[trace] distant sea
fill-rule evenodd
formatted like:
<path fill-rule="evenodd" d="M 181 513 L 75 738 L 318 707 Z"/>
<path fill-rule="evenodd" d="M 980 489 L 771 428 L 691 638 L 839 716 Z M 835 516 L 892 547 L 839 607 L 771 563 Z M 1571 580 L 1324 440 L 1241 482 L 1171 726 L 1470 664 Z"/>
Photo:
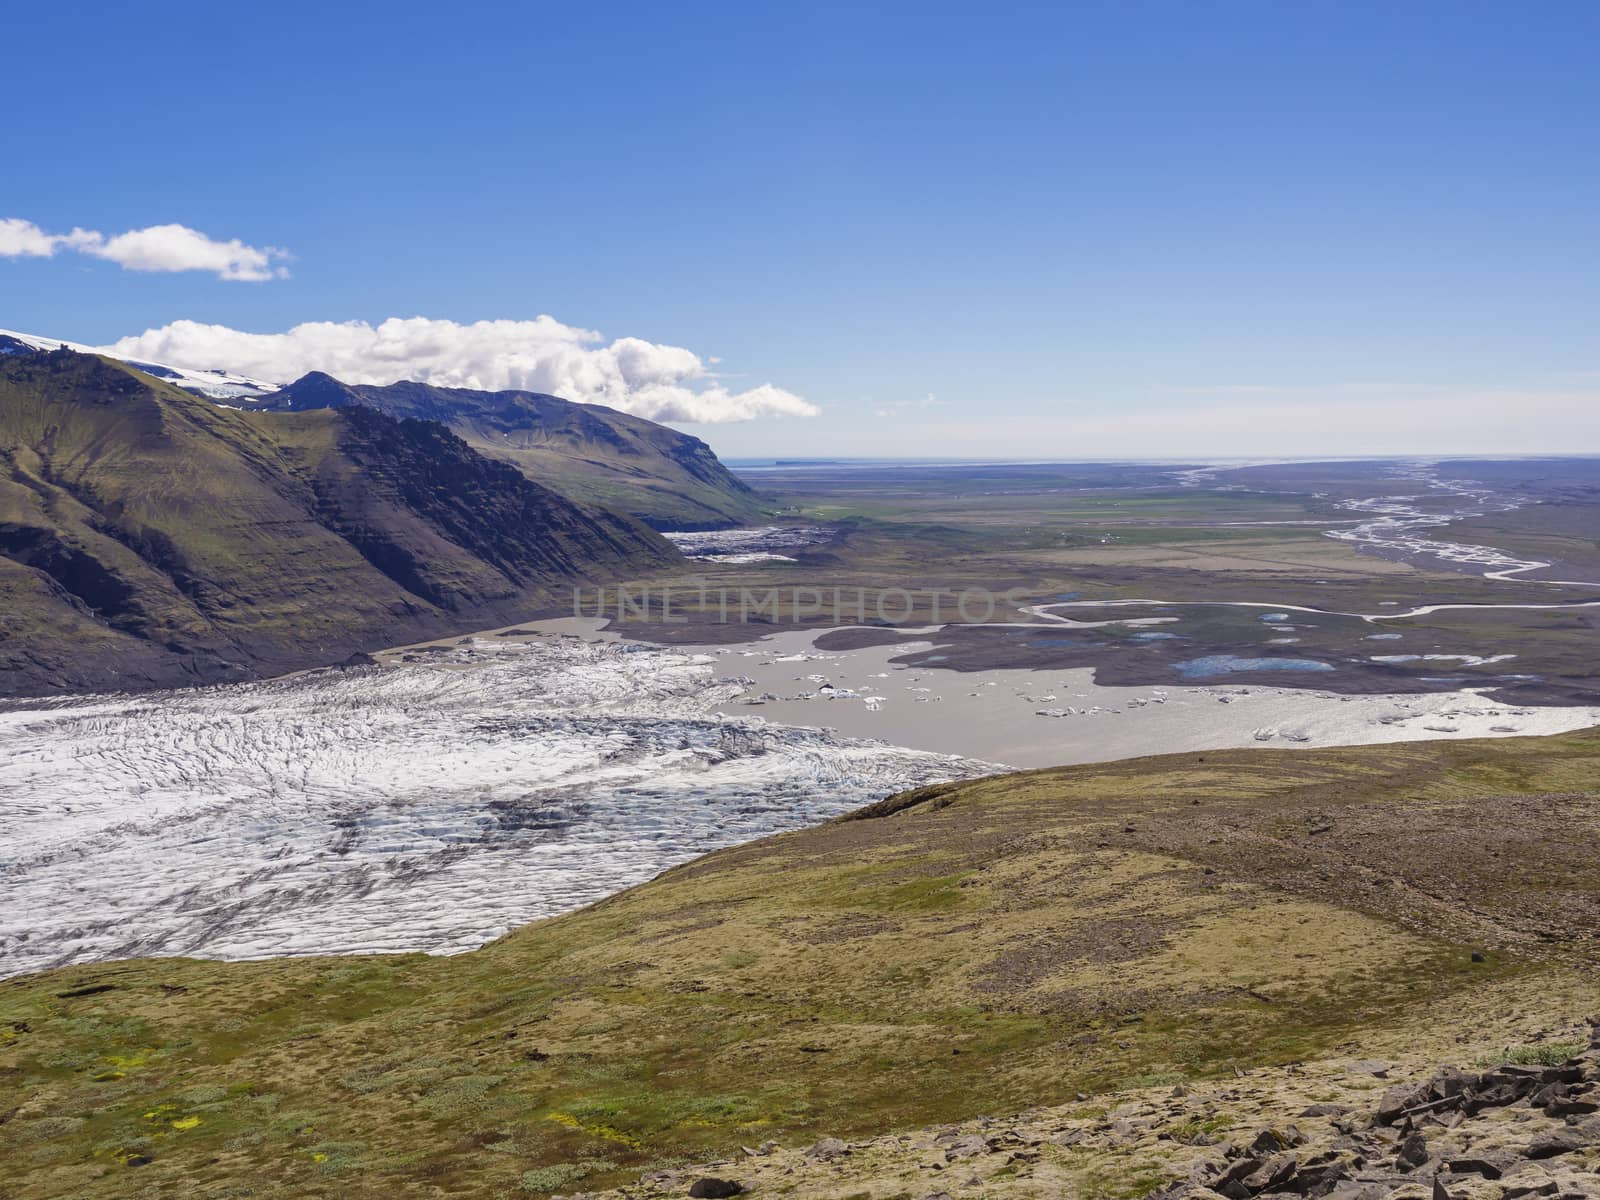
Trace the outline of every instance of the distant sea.
<path fill-rule="evenodd" d="M 722 462 L 730 468 L 742 471 L 766 470 L 841 469 L 875 469 L 901 467 L 951 467 L 1043 466 L 1091 463 L 1101 464 L 1176 465 L 1194 465 L 1194 460 L 1178 459 L 1010 459 L 882 458 L 743 458 L 725 457 Z M 1263 460 L 1239 459 L 1226 461 L 1240 464 Z M 1207 459 L 1208 464 L 1224 461 Z"/>

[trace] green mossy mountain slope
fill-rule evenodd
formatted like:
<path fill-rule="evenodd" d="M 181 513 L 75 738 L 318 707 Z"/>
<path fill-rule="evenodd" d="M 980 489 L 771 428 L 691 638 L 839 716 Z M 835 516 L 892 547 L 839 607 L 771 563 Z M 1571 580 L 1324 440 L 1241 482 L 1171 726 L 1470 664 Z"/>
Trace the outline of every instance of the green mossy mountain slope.
<path fill-rule="evenodd" d="M 1600 733 L 1315 751 L 1230 751 L 1033 772 L 921 790 L 848 819 L 715 853 L 587 909 L 527 927 L 471 954 L 216 963 L 174 959 L 85 966 L 0 983 L 0 1172 L 17 1200 L 62 1196 L 508 1197 L 619 1184 L 646 1170 L 737 1154 L 739 1147 L 878 1134 L 1136 1088 L 1402 1044 L 1442 1053 L 1508 1014 L 1570 1016 L 1597 1008 Z"/>
<path fill-rule="evenodd" d="M 644 524 L 612 512 L 580 506 L 477 452 L 435 423 L 389 418 L 368 409 L 258 414 L 224 408 L 110 360 L 59 351 L 0 357 L 0 695 L 233 679 L 340 660 L 354 652 L 521 618 L 553 603 L 567 583 L 647 572 L 679 561 L 675 551 Z"/>
<path fill-rule="evenodd" d="M 442 422 L 482 453 L 512 463 L 531 478 L 575 500 L 631 514 L 660 529 L 711 528 L 742 524 L 762 516 L 761 503 L 751 489 L 724 467 L 704 441 L 653 422 L 598 405 L 576 403 L 545 394 L 522 391 L 490 392 L 406 382 L 383 386 L 347 385 L 321 372 L 309 374 L 273 394 L 252 402 L 252 408 L 293 412 L 364 405 L 397 418 L 418 418 Z"/>

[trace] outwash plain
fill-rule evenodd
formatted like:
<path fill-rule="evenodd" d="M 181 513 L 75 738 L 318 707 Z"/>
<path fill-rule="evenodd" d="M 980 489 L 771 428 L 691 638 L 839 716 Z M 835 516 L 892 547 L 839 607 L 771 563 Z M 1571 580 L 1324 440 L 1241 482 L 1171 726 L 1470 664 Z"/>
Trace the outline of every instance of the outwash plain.
<path fill-rule="evenodd" d="M 38 839 L 7 868 L 16 899 L 0 1001 L 0 1173 L 6 1197 L 708 1195 L 871 1197 L 1418 1196 L 1593 1196 L 1599 1179 L 1590 1019 L 1600 1012 L 1600 734 L 1596 655 L 1593 462 L 748 468 L 763 511 L 748 527 L 674 538 L 689 560 L 624 585 L 647 602 L 607 616 L 586 582 L 508 627 L 391 650 L 345 667 L 206 688 L 13 702 L 0 714 L 14 747 L 0 799 L 19 830 L 74 809 L 78 835 Z M 1011 594 L 990 621 L 846 621 L 782 596 L 833 588 Z M 723 588 L 781 596 L 749 620 L 725 620 L 703 599 Z M 140 865 L 182 859 L 190 868 L 163 881 Z M 273 814 L 241 830 L 235 811 Z"/>

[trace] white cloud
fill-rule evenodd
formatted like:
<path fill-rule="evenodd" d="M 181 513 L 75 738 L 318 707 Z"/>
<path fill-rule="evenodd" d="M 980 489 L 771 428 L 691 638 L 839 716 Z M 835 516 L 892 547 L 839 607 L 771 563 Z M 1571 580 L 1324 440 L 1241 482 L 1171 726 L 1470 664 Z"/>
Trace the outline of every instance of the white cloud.
<path fill-rule="evenodd" d="M 163 224 L 108 236 L 97 231 L 76 228 L 65 234 L 50 234 L 32 222 L 16 218 L 0 219 L 0 257 L 51 257 L 63 249 L 116 263 L 129 270 L 148 272 L 206 271 L 230 281 L 260 281 L 288 276 L 280 261 L 289 257 L 286 251 L 274 247 L 258 248 L 233 239 L 222 243 L 181 224 Z"/>
<path fill-rule="evenodd" d="M 107 354 L 198 370 L 222 369 L 271 382 L 288 382 L 310 371 L 322 371 L 348 383 L 381 385 L 403 380 L 487 390 L 517 389 L 548 393 L 572 400 L 602 404 L 654 420 L 699 423 L 740 421 L 773 416 L 814 416 L 821 410 L 798 395 L 768 383 L 739 392 L 730 391 L 693 351 L 626 336 L 607 343 L 599 332 L 566 325 L 543 314 L 532 320 L 494 320 L 467 324 L 423 318 L 391 318 L 374 327 L 363 321 L 302 323 L 283 333 L 258 334 L 190 321 L 178 321 L 100 349 Z"/>
<path fill-rule="evenodd" d="M 16 218 L 0 218 L 0 257 L 49 257 L 55 253 L 59 239 L 45 233 L 32 222 Z"/>

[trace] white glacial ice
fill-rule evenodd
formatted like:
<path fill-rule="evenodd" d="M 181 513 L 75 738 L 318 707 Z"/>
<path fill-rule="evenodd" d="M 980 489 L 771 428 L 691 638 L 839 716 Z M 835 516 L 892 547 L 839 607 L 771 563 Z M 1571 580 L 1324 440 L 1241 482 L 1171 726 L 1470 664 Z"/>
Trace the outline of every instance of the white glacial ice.
<path fill-rule="evenodd" d="M 685 556 L 693 560 L 733 564 L 780 561 L 787 562 L 796 561 L 793 556 L 777 551 L 802 548 L 828 541 L 834 534 L 833 529 L 805 526 L 767 526 L 762 528 L 675 532 L 668 532 L 664 534 Z"/>
<path fill-rule="evenodd" d="M 150 955 L 188 955 L 228 959 L 316 953 L 470 950 L 528 921 L 576 908 L 710 850 L 826 819 L 901 789 L 994 770 L 979 761 L 715 713 L 747 685 L 717 678 L 711 657 L 652 647 L 552 637 L 523 641 L 476 639 L 390 666 L 316 672 L 267 682 L 131 696 L 101 696 L 0 707 L 0 977 L 75 962 Z"/>

